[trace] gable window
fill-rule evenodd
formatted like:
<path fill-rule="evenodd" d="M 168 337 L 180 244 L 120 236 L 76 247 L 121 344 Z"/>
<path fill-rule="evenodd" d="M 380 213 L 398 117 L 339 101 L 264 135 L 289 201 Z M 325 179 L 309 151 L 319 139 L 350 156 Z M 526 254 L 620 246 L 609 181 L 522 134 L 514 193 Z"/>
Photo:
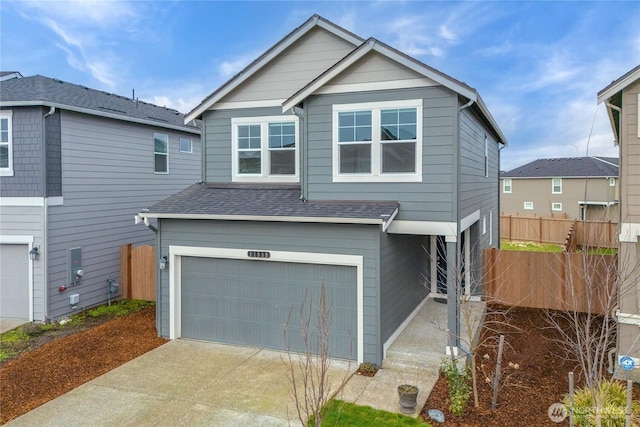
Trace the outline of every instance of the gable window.
<path fill-rule="evenodd" d="M 168 135 L 158 133 L 154 133 L 154 146 L 155 168 L 155 173 L 168 173 Z"/>
<path fill-rule="evenodd" d="M 189 138 L 180 137 L 179 142 L 180 152 L 185 153 L 192 153 L 192 140 Z"/>
<path fill-rule="evenodd" d="M 13 176 L 13 158 L 12 135 L 12 111 L 2 110 L 4 111 L 0 111 L 0 176 Z"/>
<path fill-rule="evenodd" d="M 510 178 L 504 178 L 503 181 L 503 192 L 506 193 L 511 193 L 512 191 L 512 179 Z"/>
<path fill-rule="evenodd" d="M 422 125 L 422 100 L 409 100 L 355 104 L 333 105 L 333 182 L 380 182 L 421 181 Z"/>
<path fill-rule="evenodd" d="M 562 179 L 560 178 L 553 178 L 552 181 L 552 194 L 562 194 Z"/>
<path fill-rule="evenodd" d="M 524 202 L 524 209 L 527 210 L 531 210 L 535 207 L 533 207 L 533 202 Z"/>
<path fill-rule="evenodd" d="M 552 210 L 555 211 L 562 211 L 562 203 L 552 203 Z"/>
<path fill-rule="evenodd" d="M 233 181 L 245 181 L 298 182 L 298 157 L 297 153 L 298 145 L 298 118 L 294 116 L 272 116 L 268 117 L 236 118 L 232 119 L 233 171 Z"/>

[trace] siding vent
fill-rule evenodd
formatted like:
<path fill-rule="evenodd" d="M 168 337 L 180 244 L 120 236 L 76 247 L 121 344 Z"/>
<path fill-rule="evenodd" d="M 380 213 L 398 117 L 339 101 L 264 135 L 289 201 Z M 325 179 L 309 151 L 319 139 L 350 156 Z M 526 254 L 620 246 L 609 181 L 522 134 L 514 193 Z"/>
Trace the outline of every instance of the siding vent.
<path fill-rule="evenodd" d="M 266 251 L 248 251 L 247 253 L 248 257 L 255 258 L 270 258 L 270 252 Z"/>

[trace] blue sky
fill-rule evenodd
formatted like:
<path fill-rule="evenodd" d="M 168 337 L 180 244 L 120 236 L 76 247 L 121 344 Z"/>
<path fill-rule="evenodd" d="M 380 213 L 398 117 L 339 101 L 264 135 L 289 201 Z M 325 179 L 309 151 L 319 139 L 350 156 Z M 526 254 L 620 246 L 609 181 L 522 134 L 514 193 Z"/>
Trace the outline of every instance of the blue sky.
<path fill-rule="evenodd" d="M 511 169 L 537 158 L 594 155 L 617 155 L 604 107 L 596 105 L 596 92 L 640 62 L 640 2 L 577 2 L 573 1 L 497 2 L 365 1 L 343 2 L 324 2 L 118 1 L 1 1 L 0 6 L 0 69 L 20 72 L 25 76 L 39 74 L 130 97 L 133 88 L 140 99 L 188 112 L 206 96 L 315 12 L 365 38 L 376 38 L 477 89 L 510 142 L 502 152 L 502 169 Z"/>

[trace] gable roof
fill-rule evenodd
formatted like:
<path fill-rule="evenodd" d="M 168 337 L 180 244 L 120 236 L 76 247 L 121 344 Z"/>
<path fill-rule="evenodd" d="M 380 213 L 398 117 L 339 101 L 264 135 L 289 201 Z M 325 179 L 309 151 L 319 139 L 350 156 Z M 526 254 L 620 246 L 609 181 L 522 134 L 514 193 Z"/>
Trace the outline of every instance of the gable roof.
<path fill-rule="evenodd" d="M 597 96 L 597 100 L 598 104 L 610 98 L 640 78 L 640 64 L 634 68 L 626 73 L 622 76 L 612 82 L 604 88 L 598 92 Z"/>
<path fill-rule="evenodd" d="M 350 66 L 358 61 L 368 53 L 374 51 L 406 67 L 476 103 L 481 114 L 486 120 L 502 144 L 507 145 L 506 139 L 475 89 L 397 50 L 374 38 L 369 38 L 345 57 L 297 92 L 283 103 L 283 113 L 294 107 L 321 87 L 343 72 Z"/>
<path fill-rule="evenodd" d="M 539 159 L 509 171 L 501 173 L 501 178 L 536 178 L 589 177 L 619 177 L 619 159 L 612 157 L 575 157 L 573 158 L 561 158 Z"/>
<path fill-rule="evenodd" d="M 278 222 L 309 222 L 369 224 L 380 225 L 385 230 L 397 214 L 399 203 L 395 201 L 300 201 L 300 187 L 287 185 L 226 184 L 208 183 L 198 183 L 156 204 L 137 216 L 144 218 L 167 218 L 271 221 Z"/>
<path fill-rule="evenodd" d="M 199 134 L 200 130 L 195 126 L 185 125 L 183 114 L 175 110 L 90 88 L 39 75 L 17 78 L 0 81 L 0 107 L 39 106 L 46 106 L 114 119 L 172 129 Z"/>
<path fill-rule="evenodd" d="M 320 27 L 340 37 L 356 46 L 362 43 L 363 39 L 356 35 L 314 13 L 312 17 L 284 37 L 273 46 L 238 73 L 204 99 L 202 102 L 186 115 L 185 120 L 187 123 L 195 119 L 199 119 L 204 112 L 256 73 L 268 63 L 315 27 Z"/>

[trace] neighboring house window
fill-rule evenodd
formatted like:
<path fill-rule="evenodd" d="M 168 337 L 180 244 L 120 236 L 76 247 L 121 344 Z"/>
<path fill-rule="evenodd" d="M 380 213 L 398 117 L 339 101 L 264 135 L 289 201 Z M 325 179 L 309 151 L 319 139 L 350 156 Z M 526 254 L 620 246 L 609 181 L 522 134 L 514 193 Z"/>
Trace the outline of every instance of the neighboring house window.
<path fill-rule="evenodd" d="M 488 177 L 489 173 L 489 160 L 488 143 L 488 139 L 486 135 L 485 134 L 484 141 L 484 171 L 485 177 Z"/>
<path fill-rule="evenodd" d="M 503 181 L 503 192 L 506 193 L 511 193 L 512 191 L 512 180 L 509 178 L 504 178 Z"/>
<path fill-rule="evenodd" d="M 487 220 L 486 216 L 487 215 L 483 216 L 482 229 L 482 235 L 485 235 L 487 230 Z"/>
<path fill-rule="evenodd" d="M 562 211 L 562 203 L 552 203 L 552 210 L 555 211 Z"/>
<path fill-rule="evenodd" d="M 333 179 L 337 182 L 368 182 L 405 181 L 418 182 L 422 180 L 422 100 L 333 105 Z"/>
<path fill-rule="evenodd" d="M 192 153 L 192 139 L 188 138 L 181 137 L 179 141 L 180 151 L 180 152 L 187 153 Z"/>
<path fill-rule="evenodd" d="M 614 187 L 615 185 L 615 178 L 610 178 L 609 181 L 609 186 Z"/>
<path fill-rule="evenodd" d="M 271 116 L 269 117 L 237 118 L 232 119 L 233 167 L 233 181 L 242 181 L 298 182 L 298 118 L 294 116 Z"/>
<path fill-rule="evenodd" d="M 13 158 L 12 135 L 12 111 L 0 111 L 0 176 L 13 176 Z"/>
<path fill-rule="evenodd" d="M 155 173 L 168 173 L 168 135 L 164 134 L 154 133 L 154 144 L 155 166 Z"/>
<path fill-rule="evenodd" d="M 562 194 L 562 179 L 560 178 L 553 178 L 552 181 L 552 194 Z"/>
<path fill-rule="evenodd" d="M 524 209 L 527 210 L 532 210 L 533 208 L 533 202 L 524 202 Z"/>

